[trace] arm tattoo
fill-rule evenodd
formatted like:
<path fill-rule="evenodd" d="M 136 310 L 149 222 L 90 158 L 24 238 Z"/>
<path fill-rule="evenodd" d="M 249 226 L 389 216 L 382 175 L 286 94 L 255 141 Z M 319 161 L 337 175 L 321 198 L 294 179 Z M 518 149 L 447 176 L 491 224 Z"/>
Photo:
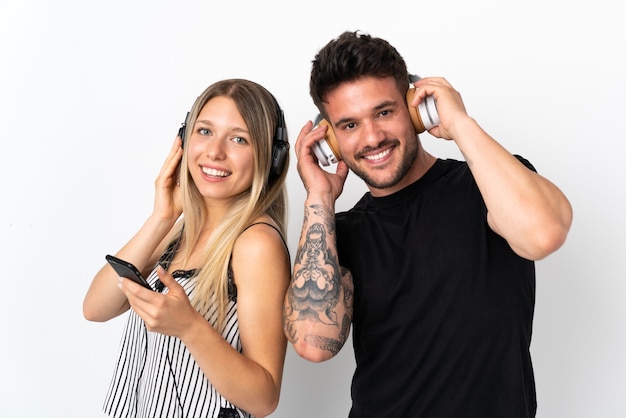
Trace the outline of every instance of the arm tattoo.
<path fill-rule="evenodd" d="M 343 344 L 343 343 L 334 339 L 328 338 L 326 337 L 313 335 L 309 334 L 310 335 L 306 335 L 304 339 L 308 344 L 324 350 L 329 351 L 333 353 L 333 355 L 337 354 L 340 350 Z"/>
<path fill-rule="evenodd" d="M 351 273 L 347 268 L 341 267 L 342 282 L 344 295 L 343 296 L 343 301 L 345 305 L 346 311 L 351 315 L 353 311 L 354 297 L 354 286 Z M 352 316 L 347 317 L 348 323 L 348 328 L 350 324 L 352 319 Z"/>
<path fill-rule="evenodd" d="M 299 338 L 298 338 L 296 330 L 295 330 L 293 322 L 287 321 L 285 321 L 284 327 L 286 336 L 289 342 L 293 344 L 297 342 Z"/>
<path fill-rule="evenodd" d="M 296 256 L 294 273 L 289 294 L 289 300 L 293 311 L 297 312 L 297 318 L 292 318 L 296 320 L 309 319 L 331 325 L 339 325 L 334 308 L 339 300 L 340 284 L 341 277 L 337 259 L 327 248 L 327 237 L 326 228 L 320 223 L 314 223 L 307 231 L 305 241 Z"/>
<path fill-rule="evenodd" d="M 315 204 L 311 206 L 314 214 L 319 216 L 323 218 L 326 227 L 329 235 L 333 235 L 335 231 L 334 213 L 324 206 Z"/>
<path fill-rule="evenodd" d="M 348 315 L 344 315 L 342 323 L 340 335 L 338 340 L 322 336 L 310 334 L 305 335 L 304 340 L 307 344 L 314 346 L 321 349 L 329 351 L 336 355 L 340 350 L 349 336 L 350 324 L 350 318 Z"/>
<path fill-rule="evenodd" d="M 328 242 L 335 233 L 335 219 L 332 211 L 321 205 L 305 206 L 303 227 L 301 233 L 304 239 L 298 248 L 294 265 L 294 272 L 283 313 L 285 332 L 289 341 L 294 344 L 301 338 L 309 345 L 337 354 L 349 336 L 352 316 L 354 293 L 352 278 L 349 270 L 340 266 L 335 250 L 328 248 Z M 339 332 L 335 338 L 310 333 L 299 335 L 295 322 L 303 320 L 315 322 L 337 327 Z M 347 311 L 338 319 L 337 306 L 340 301 Z M 312 213 L 323 220 L 309 225 L 309 218 Z"/>

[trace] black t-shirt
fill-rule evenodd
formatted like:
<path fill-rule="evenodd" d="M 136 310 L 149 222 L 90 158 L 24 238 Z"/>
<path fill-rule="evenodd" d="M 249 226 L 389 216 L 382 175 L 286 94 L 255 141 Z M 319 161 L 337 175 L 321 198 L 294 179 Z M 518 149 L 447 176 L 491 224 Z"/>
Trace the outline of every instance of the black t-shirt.
<path fill-rule="evenodd" d="M 336 214 L 338 252 L 340 263 L 352 272 L 354 283 L 353 341 L 357 366 L 353 377 L 351 417 L 409 417 L 448 418 L 534 417 L 536 410 L 535 386 L 529 348 L 531 340 L 535 293 L 535 264 L 515 254 L 505 240 L 490 229 L 486 221 L 487 210 L 466 162 L 438 159 L 431 169 L 415 183 L 390 196 L 374 199 L 368 192 L 350 211 Z M 532 170 L 530 163 L 518 157 Z"/>

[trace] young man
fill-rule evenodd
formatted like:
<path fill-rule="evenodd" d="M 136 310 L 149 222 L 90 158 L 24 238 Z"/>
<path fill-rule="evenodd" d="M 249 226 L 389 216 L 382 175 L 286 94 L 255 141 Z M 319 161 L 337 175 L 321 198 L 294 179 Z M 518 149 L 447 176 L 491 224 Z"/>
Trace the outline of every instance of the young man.
<path fill-rule="evenodd" d="M 328 124 L 314 128 L 310 121 L 303 127 L 295 145 L 299 172 L 307 192 L 304 221 L 291 283 L 285 299 L 285 333 L 300 356 L 314 362 L 330 359 L 342 348 L 353 324 L 353 341 L 357 367 L 353 376 L 351 417 L 508 417 L 534 417 L 536 412 L 535 386 L 529 349 L 531 341 L 535 285 L 534 261 L 548 256 L 564 243 L 573 218 L 569 201 L 555 185 L 538 174 L 527 160 L 511 154 L 490 136 L 466 112 L 461 96 L 444 78 L 425 78 L 415 82 L 415 96 L 406 96 L 411 83 L 403 57 L 387 41 L 357 32 L 345 32 L 321 49 L 313 62 L 310 83 L 311 97 Z M 435 137 L 455 141 L 466 161 L 440 160 L 423 149 L 410 112 L 429 97 L 435 98 L 440 124 L 428 130 Z M 365 182 L 369 190 L 350 211 L 334 214 L 335 201 L 340 196 L 349 168 Z M 342 158 L 333 174 L 320 168 L 314 148 L 332 129 Z"/>

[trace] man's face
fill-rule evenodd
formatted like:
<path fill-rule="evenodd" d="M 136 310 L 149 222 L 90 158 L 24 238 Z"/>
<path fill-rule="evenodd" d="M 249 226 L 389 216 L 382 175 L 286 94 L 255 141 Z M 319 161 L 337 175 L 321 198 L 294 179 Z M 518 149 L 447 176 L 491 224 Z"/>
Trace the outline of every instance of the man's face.
<path fill-rule="evenodd" d="M 392 78 L 382 78 L 368 77 L 341 84 L 327 95 L 325 108 L 334 131 L 344 161 L 352 171 L 365 181 L 373 195 L 382 196 L 394 193 L 415 180 L 410 174 L 414 169 L 419 146 L 417 135 L 410 119 L 406 102 L 405 93 L 398 90 Z"/>

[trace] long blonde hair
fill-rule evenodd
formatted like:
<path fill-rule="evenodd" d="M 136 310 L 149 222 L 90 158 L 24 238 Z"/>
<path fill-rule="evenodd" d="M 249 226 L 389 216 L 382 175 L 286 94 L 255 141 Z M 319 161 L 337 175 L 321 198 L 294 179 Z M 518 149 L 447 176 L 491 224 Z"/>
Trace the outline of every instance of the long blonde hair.
<path fill-rule="evenodd" d="M 285 182 L 289 161 L 288 155 L 283 170 L 279 175 L 271 175 L 272 147 L 275 133 L 279 124 L 285 123 L 278 103 L 271 93 L 259 84 L 245 79 L 227 79 L 211 84 L 196 100 L 187 119 L 187 127 L 184 141 L 187 142 L 201 109 L 212 98 L 222 96 L 231 98 L 235 103 L 250 132 L 254 153 L 254 178 L 250 188 L 235 198 L 226 216 L 211 235 L 204 248 L 204 256 L 196 274 L 197 282 L 192 301 L 198 311 L 205 314 L 210 304 L 217 303 L 217 321 L 212 325 L 221 332 L 223 326 L 228 298 L 228 273 L 231 256 L 235 241 L 241 232 L 258 217 L 264 214 L 269 215 L 277 225 L 282 235 L 286 237 L 287 211 L 287 194 Z M 185 149 L 182 160 L 180 182 L 182 198 L 184 229 L 182 238 L 184 259 L 188 260 L 193 249 L 197 245 L 201 230 L 208 216 L 204 201 L 191 177 L 188 167 L 187 153 Z M 288 140 L 285 127 L 284 141 Z"/>

